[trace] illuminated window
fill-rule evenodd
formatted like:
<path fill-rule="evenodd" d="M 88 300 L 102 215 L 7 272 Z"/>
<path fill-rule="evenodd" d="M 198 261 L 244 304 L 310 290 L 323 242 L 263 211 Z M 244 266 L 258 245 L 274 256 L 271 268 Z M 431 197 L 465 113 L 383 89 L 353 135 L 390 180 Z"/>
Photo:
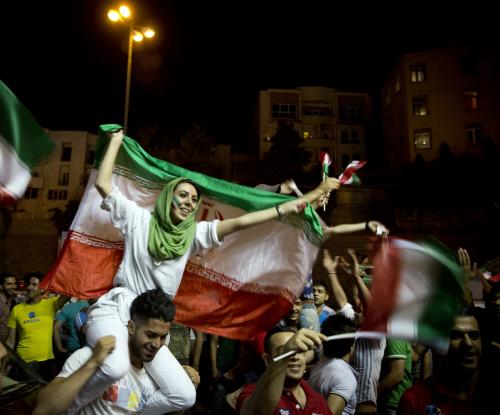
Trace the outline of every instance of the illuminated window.
<path fill-rule="evenodd" d="M 478 106 L 478 96 L 477 92 L 473 91 L 465 91 L 464 94 L 464 109 L 467 110 L 477 110 Z"/>
<path fill-rule="evenodd" d="M 410 68 L 410 78 L 412 83 L 416 83 L 423 82 L 426 80 L 426 68 L 425 64 L 415 64 L 417 65 L 412 65 Z"/>
<path fill-rule="evenodd" d="M 473 124 L 467 124 L 466 127 L 466 131 L 467 143 L 472 145 L 476 145 L 481 143 L 483 136 L 483 127 L 481 123 L 475 123 Z"/>
<path fill-rule="evenodd" d="M 428 114 L 427 101 L 427 97 L 413 97 L 412 102 L 413 100 L 413 115 L 416 116 L 424 116 Z"/>
<path fill-rule="evenodd" d="M 396 76 L 396 77 L 394 85 L 394 92 L 397 94 L 400 90 L 400 77 L 398 73 Z"/>
<path fill-rule="evenodd" d="M 417 129 L 415 130 L 414 131 L 414 144 L 416 149 L 429 149 L 432 147 L 431 142 L 431 130 L 429 129 Z"/>

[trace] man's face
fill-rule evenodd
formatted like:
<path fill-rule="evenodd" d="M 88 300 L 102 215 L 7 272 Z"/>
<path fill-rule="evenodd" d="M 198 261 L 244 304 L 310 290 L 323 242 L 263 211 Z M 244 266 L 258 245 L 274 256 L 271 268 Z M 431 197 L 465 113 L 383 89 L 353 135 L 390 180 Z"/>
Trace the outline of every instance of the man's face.
<path fill-rule="evenodd" d="M 285 384 L 294 384 L 299 382 L 303 377 L 306 367 L 306 356 L 305 351 L 301 353 L 297 353 L 290 357 L 288 360 Z M 269 345 L 272 358 L 279 356 L 282 352 L 284 344 L 292 337 L 293 337 L 295 333 L 289 332 L 280 332 L 282 333 L 277 333 L 271 336 L 269 340 Z"/>
<path fill-rule="evenodd" d="M 151 319 L 144 319 L 138 318 L 134 321 L 130 321 L 129 324 L 130 346 L 131 351 L 143 362 L 148 362 L 152 361 L 158 351 L 165 343 L 166 338 L 169 333 L 171 325 L 171 322 L 166 322 L 162 320 L 150 318 Z"/>
<path fill-rule="evenodd" d="M 293 324 L 298 324 L 300 317 L 300 313 L 302 309 L 302 302 L 299 298 L 293 304 L 291 309 L 286 318 L 286 320 L 287 320 Z"/>
<path fill-rule="evenodd" d="M 320 306 L 324 304 L 328 299 L 329 295 L 326 288 L 324 286 L 320 285 L 314 285 L 313 287 L 314 303 L 316 306 Z"/>
<path fill-rule="evenodd" d="M 478 369 L 481 352 L 481 340 L 479 328 L 477 320 L 473 317 L 469 316 L 456 317 L 450 336 L 450 345 L 446 356 L 445 361 L 450 369 L 454 369 L 469 370 L 473 371 Z"/>
<path fill-rule="evenodd" d="M 3 285 L 2 285 L 4 293 L 7 297 L 10 297 L 15 296 L 15 291 L 17 287 L 17 285 L 16 278 L 12 276 L 13 277 L 8 277 L 4 279 Z"/>
<path fill-rule="evenodd" d="M 36 297 L 41 294 L 41 291 L 39 287 L 40 282 L 38 278 L 36 277 L 31 277 L 28 283 L 26 288 L 27 290 L 27 294 L 30 299 L 32 299 Z"/>
<path fill-rule="evenodd" d="M 183 182 L 178 184 L 173 193 L 172 198 L 172 202 L 170 210 L 170 217 L 173 223 L 178 224 L 187 218 L 190 213 L 196 209 L 198 202 L 198 195 L 195 187 L 189 183 Z"/>

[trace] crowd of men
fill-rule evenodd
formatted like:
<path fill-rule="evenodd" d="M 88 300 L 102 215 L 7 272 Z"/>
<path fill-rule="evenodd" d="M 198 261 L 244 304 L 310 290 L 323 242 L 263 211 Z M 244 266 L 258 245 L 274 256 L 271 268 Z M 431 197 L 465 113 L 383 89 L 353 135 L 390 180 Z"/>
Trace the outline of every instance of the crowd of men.
<path fill-rule="evenodd" d="M 479 274 L 464 261 L 460 261 L 468 281 L 473 272 L 481 276 L 484 306 L 476 307 L 466 286 L 462 311 L 456 315 L 449 339 L 450 347 L 445 355 L 425 345 L 394 338 L 349 338 L 327 341 L 328 336 L 357 332 L 363 320 L 363 314 L 370 299 L 369 266 L 359 263 L 355 251 L 349 250 L 347 260 L 340 256 L 333 257 L 326 249 L 321 256 L 327 280 L 312 280 L 284 318 L 268 332 L 257 336 L 253 342 L 241 342 L 194 331 L 175 322 L 175 305 L 161 290 L 151 290 L 138 297 L 132 305 L 129 326 L 130 371 L 97 399 L 87 403 L 79 393 L 85 383 L 114 348 L 114 336 L 103 336 L 93 349 L 85 345 L 86 310 L 92 302 L 44 293 L 39 286 L 43 274 L 30 272 L 24 276 L 25 293 L 18 290 L 19 281 L 14 274 L 0 274 L 0 356 L 2 360 L 2 374 L 18 381 L 26 380 L 30 375 L 6 356 L 5 344 L 48 383 L 37 396 L 34 414 L 76 413 L 72 408 L 83 414 L 155 413 L 155 396 L 170 393 L 159 388 L 144 369 L 144 363 L 152 361 L 160 347 L 168 347 L 179 361 L 197 389 L 197 399 L 187 407 L 176 405 L 175 392 L 169 396 L 172 412 L 190 414 L 409 414 L 476 414 L 493 413 L 499 404 L 497 396 L 500 361 L 500 275 Z M 292 355 L 285 358 L 279 357 L 288 352 Z"/>

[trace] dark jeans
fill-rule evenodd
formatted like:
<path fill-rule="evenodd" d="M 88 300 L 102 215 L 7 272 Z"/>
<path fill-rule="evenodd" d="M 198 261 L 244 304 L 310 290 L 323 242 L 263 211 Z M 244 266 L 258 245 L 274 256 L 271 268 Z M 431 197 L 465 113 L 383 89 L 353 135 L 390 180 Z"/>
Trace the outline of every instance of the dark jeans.
<path fill-rule="evenodd" d="M 51 359 L 41 362 L 35 361 L 27 363 L 28 366 L 39 374 L 45 381 L 50 382 L 57 374 L 57 369 L 55 359 Z M 14 364 L 8 376 L 15 380 L 20 381 L 27 381 L 33 378 L 24 370 L 16 364 Z"/>

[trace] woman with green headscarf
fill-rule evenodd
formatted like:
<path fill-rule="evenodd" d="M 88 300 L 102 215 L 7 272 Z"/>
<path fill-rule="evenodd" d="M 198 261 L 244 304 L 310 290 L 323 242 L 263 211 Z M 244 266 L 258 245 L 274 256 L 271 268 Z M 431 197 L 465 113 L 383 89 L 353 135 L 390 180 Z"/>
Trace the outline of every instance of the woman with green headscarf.
<path fill-rule="evenodd" d="M 140 207 L 113 187 L 111 181 L 113 166 L 123 139 L 123 131 L 109 133 L 110 141 L 98 171 L 95 187 L 103 198 L 101 208 L 109 211 L 112 224 L 122 233 L 125 243 L 123 258 L 114 280 L 115 288 L 103 296 L 89 311 L 86 336 L 88 344 L 93 347 L 99 338 L 106 335 L 114 335 L 116 339 L 115 349 L 86 384 L 80 396 L 86 396 L 75 405 L 75 409 L 81 408 L 89 399 L 98 397 L 112 384 L 129 370 L 127 325 L 130 305 L 136 296 L 150 289 L 159 288 L 174 298 L 180 283 L 188 259 L 202 250 L 219 246 L 224 237 L 234 232 L 286 215 L 296 213 L 303 209 L 306 202 L 313 202 L 339 186 L 338 179 L 329 178 L 318 187 L 301 198 L 270 208 L 221 221 L 217 220 L 196 222 L 195 215 L 200 202 L 200 194 L 195 184 L 185 178 L 178 178 L 169 182 L 160 193 L 153 212 Z M 196 396 L 194 387 L 185 372 L 167 348 L 162 346 L 152 362 L 144 364 L 147 372 L 158 385 L 161 392 L 154 397 L 154 406 L 160 410 L 156 413 L 185 410 L 192 406 Z M 148 398 L 144 403 L 148 407 Z"/>

